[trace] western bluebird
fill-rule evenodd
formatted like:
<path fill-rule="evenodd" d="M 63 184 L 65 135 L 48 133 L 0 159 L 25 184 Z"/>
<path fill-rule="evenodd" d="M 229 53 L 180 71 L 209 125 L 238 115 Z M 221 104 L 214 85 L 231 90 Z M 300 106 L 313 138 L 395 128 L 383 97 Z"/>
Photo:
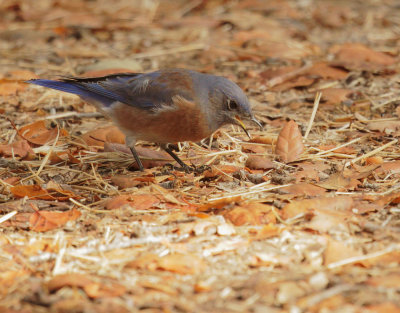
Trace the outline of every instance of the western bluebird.
<path fill-rule="evenodd" d="M 185 141 L 198 141 L 209 136 L 220 127 L 226 124 L 232 124 L 239 125 L 246 133 L 250 137 L 241 119 L 251 120 L 261 127 L 260 122 L 256 120 L 251 110 L 248 99 L 240 87 L 226 78 L 183 69 L 168 69 L 147 73 L 124 73 L 92 78 L 67 78 L 56 81 L 52 80 L 39 79 L 29 80 L 28 83 L 34 84 L 78 95 L 85 101 L 94 105 L 114 122 L 126 136 L 126 143 L 130 148 L 140 170 L 143 171 L 144 167 L 135 149 L 136 140 L 143 140 L 157 143 L 179 163 L 186 171 L 191 170 L 171 149 L 167 144 Z"/>

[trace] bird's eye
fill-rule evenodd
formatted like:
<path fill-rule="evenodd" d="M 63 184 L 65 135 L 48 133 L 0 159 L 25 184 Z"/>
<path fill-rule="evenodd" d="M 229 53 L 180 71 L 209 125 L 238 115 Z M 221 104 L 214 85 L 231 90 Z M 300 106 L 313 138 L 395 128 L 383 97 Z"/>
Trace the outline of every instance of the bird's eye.
<path fill-rule="evenodd" d="M 237 102 L 236 102 L 232 100 L 228 99 L 227 102 L 227 106 L 229 110 L 236 110 L 238 109 L 238 105 Z"/>

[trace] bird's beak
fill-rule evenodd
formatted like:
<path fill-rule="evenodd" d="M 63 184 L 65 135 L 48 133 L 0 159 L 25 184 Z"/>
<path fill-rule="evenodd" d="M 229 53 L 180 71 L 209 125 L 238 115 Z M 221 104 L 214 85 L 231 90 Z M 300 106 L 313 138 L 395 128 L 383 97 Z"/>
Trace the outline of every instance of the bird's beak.
<path fill-rule="evenodd" d="M 244 123 L 241 121 L 238 115 L 237 114 L 234 118 L 235 124 L 239 125 L 244 131 L 249 138 L 250 140 L 251 138 L 251 137 L 246 128 L 245 127 Z M 259 123 L 258 120 L 257 122 Z"/>
<path fill-rule="evenodd" d="M 260 130 L 264 129 L 263 128 L 262 124 L 253 116 L 250 120 L 252 121 L 259 126 Z"/>

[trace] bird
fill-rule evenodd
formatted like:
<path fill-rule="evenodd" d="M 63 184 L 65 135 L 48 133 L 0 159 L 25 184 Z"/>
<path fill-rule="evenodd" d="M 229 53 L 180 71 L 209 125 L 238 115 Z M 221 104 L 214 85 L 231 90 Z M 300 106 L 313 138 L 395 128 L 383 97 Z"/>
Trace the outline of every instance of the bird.
<path fill-rule="evenodd" d="M 63 77 L 58 80 L 40 79 L 33 79 L 26 82 L 33 84 L 77 95 L 85 101 L 95 106 L 101 113 L 110 118 L 113 122 L 125 135 L 127 145 L 130 149 L 140 171 L 144 171 L 143 165 L 135 148 L 136 140 L 142 140 L 159 144 L 186 172 L 190 172 L 192 168 L 187 165 L 172 151 L 170 144 L 187 141 L 197 142 L 209 136 L 222 126 L 232 124 L 240 126 L 250 139 L 251 138 L 242 120 L 252 121 L 262 129 L 262 124 L 255 118 L 248 99 L 243 90 L 234 82 L 224 77 L 210 74 L 202 73 L 193 70 L 179 69 L 163 69 L 146 73 L 132 73 L 128 72 L 112 74 L 100 77 Z"/>

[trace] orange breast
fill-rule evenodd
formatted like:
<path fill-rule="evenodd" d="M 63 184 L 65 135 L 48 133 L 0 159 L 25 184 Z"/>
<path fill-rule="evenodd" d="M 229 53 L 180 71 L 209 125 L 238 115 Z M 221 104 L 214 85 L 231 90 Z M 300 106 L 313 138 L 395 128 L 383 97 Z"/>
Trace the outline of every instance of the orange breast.
<path fill-rule="evenodd" d="M 174 97 L 174 106 L 162 107 L 157 111 L 153 112 L 140 109 L 121 103 L 114 105 L 112 111 L 108 113 L 114 122 L 124 133 L 137 139 L 142 140 L 159 143 L 172 143 L 186 141 L 198 141 L 206 137 L 210 136 L 213 131 L 210 127 L 204 115 L 197 104 L 180 97 Z"/>

